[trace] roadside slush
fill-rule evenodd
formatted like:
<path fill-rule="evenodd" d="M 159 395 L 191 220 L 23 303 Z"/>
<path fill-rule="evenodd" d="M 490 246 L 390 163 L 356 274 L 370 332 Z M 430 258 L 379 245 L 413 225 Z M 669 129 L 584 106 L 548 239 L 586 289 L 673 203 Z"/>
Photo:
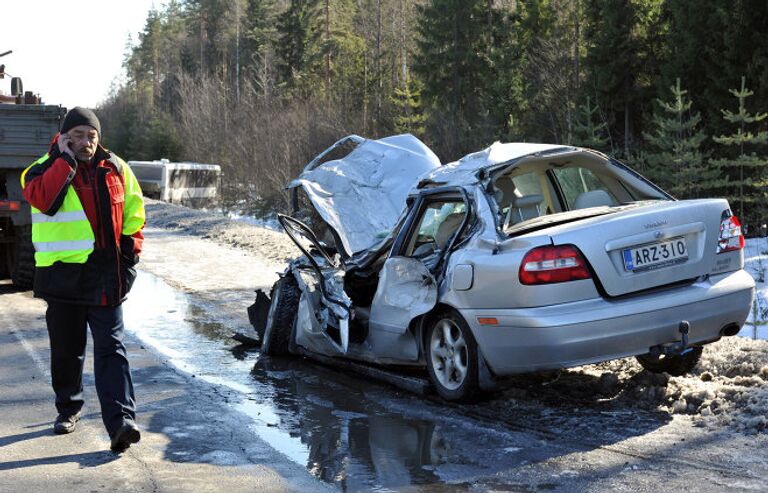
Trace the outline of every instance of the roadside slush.
<path fill-rule="evenodd" d="M 56 414 L 50 382 L 48 341 L 44 317 L 46 303 L 32 298 L 30 292 L 15 291 L 7 284 L 0 284 L 0 445 L 0 491 L 228 491 L 321 491 L 331 488 L 315 479 L 303 468 L 285 458 L 249 431 L 243 416 L 229 408 L 219 389 L 175 371 L 127 332 L 126 339 L 138 403 L 137 421 L 142 431 L 142 441 L 120 456 L 109 452 L 109 441 L 102 424 L 93 381 L 92 350 L 89 342 L 84 379 L 86 405 L 77 430 L 69 435 L 53 435 L 52 424 Z"/>

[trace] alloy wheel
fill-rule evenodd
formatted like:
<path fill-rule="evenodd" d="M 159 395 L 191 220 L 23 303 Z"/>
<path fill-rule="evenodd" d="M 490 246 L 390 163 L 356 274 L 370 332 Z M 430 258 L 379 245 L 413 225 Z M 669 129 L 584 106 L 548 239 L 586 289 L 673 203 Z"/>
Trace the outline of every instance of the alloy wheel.
<path fill-rule="evenodd" d="M 468 347 L 461 328 L 453 321 L 449 319 L 441 319 L 436 325 L 432 333 L 430 344 L 430 356 L 435 375 L 441 385 L 448 390 L 456 390 L 465 382 L 468 373 L 469 359 Z"/>

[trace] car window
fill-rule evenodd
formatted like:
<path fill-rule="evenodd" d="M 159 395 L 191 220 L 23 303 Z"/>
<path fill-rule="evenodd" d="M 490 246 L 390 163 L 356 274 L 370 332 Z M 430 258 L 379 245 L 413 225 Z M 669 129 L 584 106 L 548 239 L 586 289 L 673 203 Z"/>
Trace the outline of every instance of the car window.
<path fill-rule="evenodd" d="M 418 221 L 418 225 L 408 242 L 408 246 L 404 255 L 423 258 L 445 247 L 454 233 L 462 224 L 466 210 L 466 204 L 462 201 L 437 201 L 429 204 L 425 207 Z"/>
<path fill-rule="evenodd" d="M 529 172 L 521 174 L 507 175 L 497 178 L 494 184 L 496 189 L 495 196 L 499 209 L 499 218 L 504 227 L 543 215 L 551 213 L 552 208 L 548 200 L 549 194 L 542 191 L 542 179 L 545 175 L 535 172 Z"/>
<path fill-rule="evenodd" d="M 563 193 L 566 202 L 567 210 L 580 209 L 589 207 L 604 206 L 611 206 L 619 204 L 616 198 L 601 179 L 589 169 L 581 167 L 564 168 L 554 169 L 553 171 Z"/>

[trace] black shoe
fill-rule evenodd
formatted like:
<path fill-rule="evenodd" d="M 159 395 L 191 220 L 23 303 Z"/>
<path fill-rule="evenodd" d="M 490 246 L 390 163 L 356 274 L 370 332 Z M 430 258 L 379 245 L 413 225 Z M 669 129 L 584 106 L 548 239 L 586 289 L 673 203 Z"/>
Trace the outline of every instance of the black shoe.
<path fill-rule="evenodd" d="M 67 415 L 59 414 L 56 419 L 54 425 L 54 432 L 57 434 L 67 434 L 71 433 L 75 431 L 77 422 L 81 419 L 81 412 L 76 413 L 71 415 Z"/>
<path fill-rule="evenodd" d="M 139 430 L 135 423 L 131 421 L 125 421 L 121 427 L 113 434 L 111 441 L 111 451 L 118 453 L 125 451 L 131 444 L 138 443 L 140 440 L 141 435 Z"/>

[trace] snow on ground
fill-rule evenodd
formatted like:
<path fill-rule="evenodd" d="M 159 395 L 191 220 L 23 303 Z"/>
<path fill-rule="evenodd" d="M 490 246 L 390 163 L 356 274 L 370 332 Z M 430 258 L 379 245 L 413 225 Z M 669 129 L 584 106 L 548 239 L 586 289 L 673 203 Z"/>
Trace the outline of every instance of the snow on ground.
<path fill-rule="evenodd" d="M 745 268 L 752 276 L 756 282 L 756 294 L 755 301 L 752 312 L 747 321 L 746 326 L 750 326 L 754 327 L 754 320 L 757 320 L 757 331 L 767 333 L 763 338 L 768 338 L 768 285 L 766 281 L 768 277 L 768 237 L 747 239 L 744 251 L 745 263 Z"/>
<path fill-rule="evenodd" d="M 275 231 L 258 225 L 253 220 L 235 219 L 230 219 L 222 213 L 198 210 L 145 198 L 147 211 L 147 226 L 174 230 L 210 239 L 225 245 L 237 247 L 258 255 L 269 262 L 284 263 L 301 253 L 285 233 Z"/>
<path fill-rule="evenodd" d="M 677 415 L 689 415 L 695 424 L 711 429 L 728 429 L 745 433 L 765 432 L 768 427 L 768 341 L 736 337 L 729 337 L 706 347 L 700 362 L 691 375 L 676 377 L 648 373 L 632 358 L 565 370 L 559 384 L 548 387 L 560 394 L 559 399 L 595 393 L 623 407 L 662 411 Z M 287 235 L 257 225 L 256 221 L 229 218 L 221 213 L 196 210 L 147 199 L 148 226 L 174 230 L 210 239 L 221 244 L 238 248 L 260 257 L 270 264 L 283 264 L 300 253 Z M 748 321 L 747 327 L 756 319 L 759 334 L 768 327 L 768 287 L 765 280 L 768 267 L 768 238 L 748 239 L 745 249 L 745 267 L 757 281 L 757 294 L 753 312 Z M 500 411 L 520 394 L 519 388 L 505 393 L 489 405 L 498 406 Z M 589 382 L 595 385 L 579 389 Z"/>
<path fill-rule="evenodd" d="M 727 427 L 750 433 L 764 431 L 768 425 L 768 340 L 752 340 L 742 337 L 728 337 L 706 347 L 699 363 L 691 374 L 680 377 L 657 375 L 644 371 L 634 359 L 623 359 L 572 370 L 599 376 L 605 392 L 617 394 L 626 405 L 649 410 L 657 409 L 674 414 L 692 415 L 695 424 L 712 429 Z"/>

